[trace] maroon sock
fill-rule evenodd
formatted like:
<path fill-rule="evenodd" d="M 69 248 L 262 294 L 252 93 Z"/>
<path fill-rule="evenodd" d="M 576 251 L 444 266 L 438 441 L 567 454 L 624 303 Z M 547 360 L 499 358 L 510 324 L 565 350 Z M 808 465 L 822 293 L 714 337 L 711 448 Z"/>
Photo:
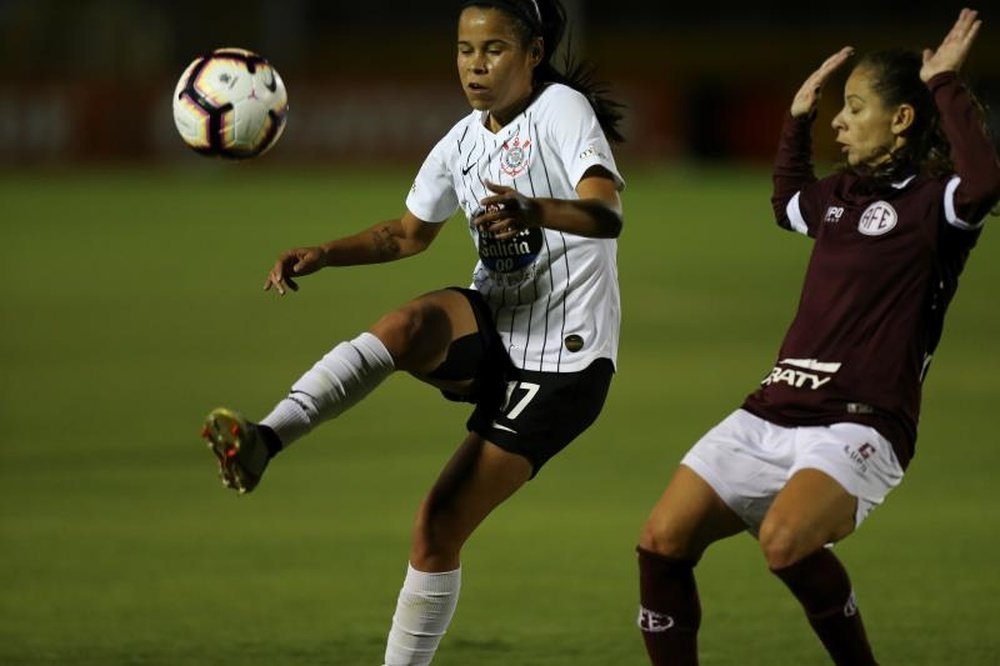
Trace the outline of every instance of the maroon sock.
<path fill-rule="evenodd" d="M 877 666 L 855 600 L 848 574 L 841 563 L 829 548 L 823 548 L 794 564 L 772 572 L 784 582 L 803 606 L 810 624 L 837 666 Z"/>
<path fill-rule="evenodd" d="M 693 572 L 696 561 L 677 559 L 657 554 L 639 547 L 640 591 L 641 604 L 638 621 L 652 666 L 698 666 L 697 633 L 701 618 L 701 610 Z"/>

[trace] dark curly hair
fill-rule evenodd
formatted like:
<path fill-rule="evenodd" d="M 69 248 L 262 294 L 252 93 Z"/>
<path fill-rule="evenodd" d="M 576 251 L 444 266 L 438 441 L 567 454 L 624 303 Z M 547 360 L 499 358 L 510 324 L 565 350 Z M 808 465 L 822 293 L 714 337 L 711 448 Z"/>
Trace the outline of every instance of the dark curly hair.
<path fill-rule="evenodd" d="M 930 91 L 919 75 L 923 59 L 919 53 L 901 50 L 886 50 L 871 53 L 861 57 L 854 70 L 865 69 L 871 74 L 873 89 L 886 107 L 893 108 L 906 104 L 914 108 L 914 119 L 912 125 L 904 131 L 905 143 L 893 152 L 890 159 L 868 174 L 878 180 L 895 180 L 914 173 L 936 176 L 946 175 L 954 170 L 950 155 L 950 145 L 941 128 L 939 113 Z"/>
<path fill-rule="evenodd" d="M 559 0 L 467 0 L 460 8 L 474 7 L 491 8 L 504 12 L 512 19 L 514 28 L 524 46 L 541 37 L 544 50 L 541 61 L 534 71 L 534 85 L 549 83 L 565 84 L 586 96 L 592 107 L 603 131 L 612 142 L 623 142 L 624 138 L 618 127 L 623 117 L 622 111 L 624 105 L 608 97 L 607 86 L 595 79 L 595 66 L 590 62 L 576 60 L 567 48 L 561 67 L 553 64 L 553 58 L 565 33 L 567 19 L 565 9 Z"/>

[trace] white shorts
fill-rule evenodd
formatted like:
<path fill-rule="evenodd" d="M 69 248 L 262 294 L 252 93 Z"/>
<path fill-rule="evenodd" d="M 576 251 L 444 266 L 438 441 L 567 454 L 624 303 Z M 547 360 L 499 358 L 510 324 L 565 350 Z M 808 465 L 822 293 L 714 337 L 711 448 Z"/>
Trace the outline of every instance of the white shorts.
<path fill-rule="evenodd" d="M 776 495 L 797 471 L 808 468 L 822 471 L 834 479 L 858 500 L 855 521 L 856 528 L 902 479 L 903 473 L 890 443 L 872 427 L 846 422 L 825 426 L 785 427 L 774 424 L 739 408 L 698 441 L 681 461 L 707 482 L 725 502 L 747 525 L 755 536 Z"/>

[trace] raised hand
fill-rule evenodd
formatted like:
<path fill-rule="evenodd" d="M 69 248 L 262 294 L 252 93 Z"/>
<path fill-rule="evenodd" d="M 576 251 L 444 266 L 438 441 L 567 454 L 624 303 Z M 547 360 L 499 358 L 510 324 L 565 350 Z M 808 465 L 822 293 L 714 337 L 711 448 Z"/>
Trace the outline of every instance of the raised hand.
<path fill-rule="evenodd" d="M 285 295 L 287 287 L 296 292 L 299 288 L 293 277 L 299 277 L 313 273 L 325 266 L 325 253 L 321 247 L 303 247 L 285 251 L 281 254 L 268 275 L 264 285 L 264 291 L 270 290 L 273 286 L 281 296 Z"/>
<path fill-rule="evenodd" d="M 486 187 L 495 194 L 482 199 L 480 203 L 483 207 L 483 211 L 474 217 L 472 222 L 482 232 L 489 233 L 501 240 L 508 240 L 527 228 L 540 225 L 538 203 L 509 187 L 487 182 Z"/>
<path fill-rule="evenodd" d="M 825 60 L 819 68 L 808 77 L 794 97 L 791 108 L 792 117 L 801 117 L 811 114 L 815 109 L 820 98 L 822 88 L 832 73 L 838 69 L 854 52 L 853 47 L 846 46 Z"/>
<path fill-rule="evenodd" d="M 923 49 L 923 64 L 919 74 L 922 81 L 927 82 L 937 74 L 948 71 L 958 71 L 963 63 L 980 28 L 982 21 L 977 18 L 977 11 L 963 8 L 956 22 L 936 50 Z"/>

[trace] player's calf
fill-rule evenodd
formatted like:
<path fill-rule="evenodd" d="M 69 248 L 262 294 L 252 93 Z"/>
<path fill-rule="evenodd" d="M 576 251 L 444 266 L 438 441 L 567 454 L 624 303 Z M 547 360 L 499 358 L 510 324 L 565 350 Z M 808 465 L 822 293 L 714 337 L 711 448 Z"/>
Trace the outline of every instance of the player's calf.
<path fill-rule="evenodd" d="M 782 580 L 803 606 L 810 624 L 837 666 L 877 666 L 861 618 L 848 574 L 830 548 L 824 547 L 789 566 L 771 571 Z"/>

